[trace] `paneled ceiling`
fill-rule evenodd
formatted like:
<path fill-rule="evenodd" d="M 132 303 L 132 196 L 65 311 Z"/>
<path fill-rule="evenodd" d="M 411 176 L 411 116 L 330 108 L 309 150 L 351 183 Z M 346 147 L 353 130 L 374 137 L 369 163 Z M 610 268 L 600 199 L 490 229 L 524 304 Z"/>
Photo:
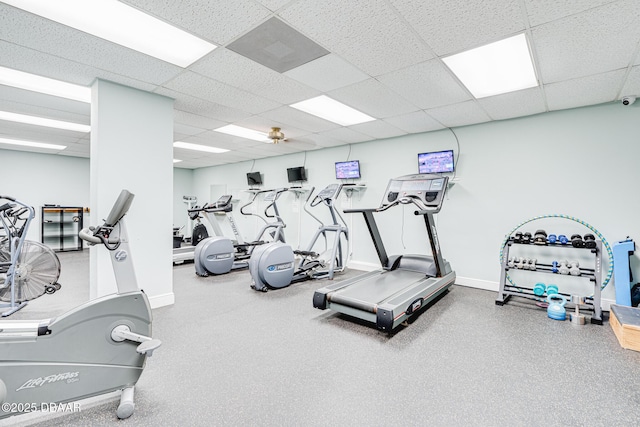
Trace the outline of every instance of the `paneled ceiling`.
<path fill-rule="evenodd" d="M 185 69 L 40 17 L 0 2 L 0 66 L 87 86 L 99 78 L 174 98 L 174 140 L 214 146 L 231 150 L 220 155 L 174 148 L 174 157 L 183 160 L 175 167 L 198 168 L 454 127 L 615 101 L 626 95 L 640 95 L 640 1 L 636 0 L 347 0 L 124 0 L 123 2 L 220 46 Z M 476 100 L 448 69 L 440 58 L 521 33 L 527 34 L 540 86 Z M 274 17 L 326 49 L 330 53 L 280 74 L 226 47 Z M 0 85 L 0 110 L 90 124 L 90 108 L 87 104 Z M 89 158 L 89 134 L 52 129 L 0 120 L 0 137 L 56 143 L 69 147 L 55 154 Z M 290 104 L 323 94 L 375 117 L 375 121 L 344 127 L 291 108 Z M 267 144 L 222 134 L 213 130 L 229 123 L 265 132 L 274 126 L 280 127 L 289 141 L 278 144 Z"/>

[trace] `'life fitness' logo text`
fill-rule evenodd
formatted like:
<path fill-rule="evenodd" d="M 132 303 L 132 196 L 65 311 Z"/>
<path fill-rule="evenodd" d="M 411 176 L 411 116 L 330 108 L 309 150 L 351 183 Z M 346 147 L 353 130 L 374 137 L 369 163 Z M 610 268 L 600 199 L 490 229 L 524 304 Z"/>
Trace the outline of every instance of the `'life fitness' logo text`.
<path fill-rule="evenodd" d="M 21 390 L 35 388 L 44 386 L 44 385 L 58 382 L 63 381 L 70 383 L 78 381 L 79 372 L 67 372 L 65 373 L 56 374 L 43 377 L 35 378 L 27 381 L 20 387 L 16 391 L 16 392 Z"/>

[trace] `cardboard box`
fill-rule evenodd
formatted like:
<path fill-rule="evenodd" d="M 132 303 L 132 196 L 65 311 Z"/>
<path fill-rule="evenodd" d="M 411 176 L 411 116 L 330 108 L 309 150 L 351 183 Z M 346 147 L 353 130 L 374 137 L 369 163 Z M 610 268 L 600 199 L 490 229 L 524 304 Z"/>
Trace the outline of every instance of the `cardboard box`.
<path fill-rule="evenodd" d="M 617 305 L 611 305 L 611 309 L 610 324 L 622 348 L 640 351 L 640 308 L 636 308 Z"/>

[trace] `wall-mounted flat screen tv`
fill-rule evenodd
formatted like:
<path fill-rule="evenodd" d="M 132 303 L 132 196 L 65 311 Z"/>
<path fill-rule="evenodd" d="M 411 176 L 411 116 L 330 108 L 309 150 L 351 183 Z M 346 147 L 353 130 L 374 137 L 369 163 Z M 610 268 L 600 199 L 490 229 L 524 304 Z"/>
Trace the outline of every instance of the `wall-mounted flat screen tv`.
<path fill-rule="evenodd" d="M 360 165 L 358 160 L 351 160 L 353 161 L 335 162 L 335 173 L 336 179 L 357 179 L 361 178 Z"/>
<path fill-rule="evenodd" d="M 250 172 L 246 174 L 247 176 L 247 182 L 249 186 L 254 186 L 261 185 L 262 183 L 262 178 L 260 172 Z"/>
<path fill-rule="evenodd" d="M 439 173 L 454 172 L 454 154 L 453 150 L 445 150 L 443 151 L 420 153 L 418 155 L 418 165 L 419 173 Z"/>
<path fill-rule="evenodd" d="M 288 182 L 290 183 L 306 181 L 306 172 L 304 168 L 305 167 L 295 167 L 293 168 L 288 168 L 287 170 Z"/>

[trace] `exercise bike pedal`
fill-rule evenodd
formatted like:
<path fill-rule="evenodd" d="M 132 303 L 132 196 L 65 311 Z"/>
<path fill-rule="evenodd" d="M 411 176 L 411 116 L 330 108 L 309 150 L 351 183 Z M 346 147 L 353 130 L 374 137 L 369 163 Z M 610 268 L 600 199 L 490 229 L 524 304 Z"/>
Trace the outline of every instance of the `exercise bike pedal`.
<path fill-rule="evenodd" d="M 160 340 L 156 339 L 153 339 L 142 342 L 136 349 L 136 351 L 140 354 L 145 355 L 149 357 L 151 357 L 154 351 L 161 346 L 162 342 Z"/>

